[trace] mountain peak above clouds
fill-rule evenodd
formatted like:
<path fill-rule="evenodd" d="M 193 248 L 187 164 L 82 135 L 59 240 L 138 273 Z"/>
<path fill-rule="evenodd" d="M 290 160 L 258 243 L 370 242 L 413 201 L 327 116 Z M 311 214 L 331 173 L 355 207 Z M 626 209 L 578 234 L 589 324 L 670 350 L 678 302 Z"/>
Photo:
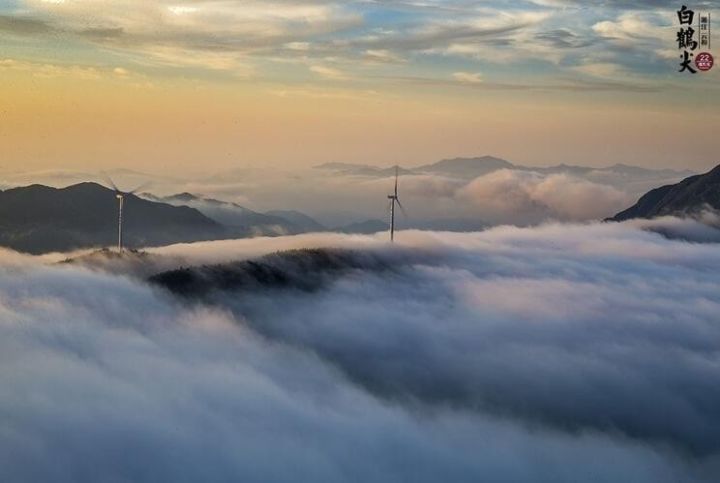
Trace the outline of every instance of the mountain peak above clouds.
<path fill-rule="evenodd" d="M 635 205 L 617 214 L 608 220 L 615 221 L 622 221 L 637 218 L 651 218 L 669 215 L 688 215 L 696 214 L 706 209 L 720 209 L 720 165 L 706 173 L 688 177 L 676 184 L 662 186 L 652 190 L 641 197 Z"/>
<path fill-rule="evenodd" d="M 450 158 L 413 168 L 400 168 L 400 175 L 424 174 L 437 175 L 463 179 L 474 179 L 504 169 L 520 171 L 529 171 L 545 174 L 564 174 L 581 177 L 593 176 L 612 177 L 631 182 L 636 181 L 670 180 L 681 179 L 696 173 L 688 170 L 658 169 L 646 168 L 622 163 L 618 163 L 603 167 L 584 166 L 562 163 L 550 166 L 529 166 L 519 165 L 498 157 L 487 155 L 476 157 L 462 157 Z M 394 167 L 383 168 L 375 166 L 360 164 L 331 162 L 315 166 L 315 169 L 327 171 L 342 175 L 377 177 L 387 177 L 395 174 Z"/>
<path fill-rule="evenodd" d="M 54 188 L 41 185 L 33 185 L 0 191 L 0 245 L 24 252 L 36 253 L 115 245 L 117 234 L 118 203 L 114 191 L 96 183 L 85 182 L 62 188 Z M 126 214 L 124 235 L 128 246 L 144 246 L 222 238 L 228 236 L 223 226 L 194 209 L 184 206 L 180 207 L 141 198 L 134 195 L 125 195 Z"/>

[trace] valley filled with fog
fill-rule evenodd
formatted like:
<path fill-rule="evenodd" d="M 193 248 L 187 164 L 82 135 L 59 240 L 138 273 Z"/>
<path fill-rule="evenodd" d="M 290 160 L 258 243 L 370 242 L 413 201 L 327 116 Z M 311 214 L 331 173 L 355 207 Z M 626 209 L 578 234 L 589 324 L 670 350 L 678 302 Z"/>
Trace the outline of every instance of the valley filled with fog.
<path fill-rule="evenodd" d="M 333 231 L 354 231 L 374 233 L 384 228 L 383 223 L 389 223 L 387 196 L 392 190 L 395 167 L 338 163 L 326 163 L 303 169 L 248 167 L 211 173 L 171 176 L 121 169 L 104 172 L 54 171 L 24 171 L 0 172 L 1 189 L 35 183 L 63 187 L 82 182 L 97 181 L 107 186 L 108 175 L 123 189 L 147 186 L 141 195 L 151 200 L 194 207 L 215 220 L 231 224 L 235 221 L 256 227 L 255 234 L 282 234 L 318 230 L 318 226 Z M 400 165 L 400 196 L 408 214 L 399 218 L 398 223 L 405 228 L 459 231 L 470 231 L 501 224 L 531 225 L 547 221 L 577 221 L 602 220 L 633 204 L 641 195 L 652 188 L 677 182 L 694 173 L 686 170 L 650 169 L 621 164 L 595 168 L 562 164 L 548 167 L 528 167 L 490 156 L 475 158 L 456 158 L 416 167 Z M 290 211 L 309 216 L 315 224 L 308 225 L 286 217 Z M 273 219 L 260 219 L 251 214 L 269 214 Z"/>
<path fill-rule="evenodd" d="M 720 327 L 716 324 L 720 303 L 720 231 L 696 220 L 668 218 L 617 223 L 548 223 L 526 228 L 505 226 L 474 233 L 400 231 L 395 245 L 387 244 L 385 232 L 370 236 L 330 233 L 194 243 L 155 248 L 122 257 L 90 251 L 29 256 L 6 250 L 0 252 L 0 432 L 0 478 L 4 481 L 208 481 L 378 481 L 713 482 L 720 471 Z M 176 278 L 200 277 L 202 290 L 174 290 Z"/>

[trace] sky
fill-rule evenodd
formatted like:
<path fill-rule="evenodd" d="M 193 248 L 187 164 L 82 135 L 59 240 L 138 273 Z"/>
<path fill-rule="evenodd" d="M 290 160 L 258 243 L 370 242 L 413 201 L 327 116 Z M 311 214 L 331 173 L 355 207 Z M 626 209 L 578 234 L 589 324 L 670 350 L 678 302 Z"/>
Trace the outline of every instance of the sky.
<path fill-rule="evenodd" d="M 1 170 L 141 168 L 156 173 L 194 173 L 248 166 L 276 168 L 305 167 L 329 161 L 416 165 L 450 157 L 492 154 L 531 166 L 564 163 L 591 165 L 629 164 L 702 170 L 717 164 L 719 156 L 713 142 L 719 123 L 718 69 L 695 76 L 677 73 L 680 58 L 675 41 L 679 1 L 634 1 L 581 2 L 570 0 L 499 1 L 434 0 L 382 1 L 284 0 L 260 1 L 199 0 L 195 1 L 141 0 L 0 0 L 0 141 L 3 147 Z M 719 1 L 691 4 L 697 11 L 718 9 Z"/>

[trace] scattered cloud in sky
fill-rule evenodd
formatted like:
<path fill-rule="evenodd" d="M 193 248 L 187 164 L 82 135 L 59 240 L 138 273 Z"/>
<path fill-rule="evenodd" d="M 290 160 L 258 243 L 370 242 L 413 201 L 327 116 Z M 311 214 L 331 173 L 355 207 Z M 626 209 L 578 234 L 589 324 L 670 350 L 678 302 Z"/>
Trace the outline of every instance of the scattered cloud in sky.
<path fill-rule="evenodd" d="M 402 63 L 406 62 L 406 60 L 389 50 L 385 49 L 369 49 L 365 51 L 364 59 L 371 62 L 390 63 Z"/>
<path fill-rule="evenodd" d="M 86 80 L 98 80 L 109 73 L 96 68 L 76 65 L 64 65 L 45 63 L 39 63 L 13 59 L 0 59 L 0 69 L 31 73 L 33 76 L 41 78 L 52 78 L 65 77 Z M 117 73 L 117 68 L 111 72 Z"/>
<path fill-rule="evenodd" d="M 220 168 L 242 163 L 307 166 L 326 161 L 426 162 L 439 157 L 502 151 L 529 164 L 627 162 L 644 165 L 707 166 L 715 161 L 709 132 L 716 116 L 716 70 L 690 78 L 678 76 L 674 26 L 676 5 L 668 2 L 486 1 L 369 1 L 305 0 L 173 2 L 169 0 L 65 1 L 16 0 L 0 4 L 0 34 L 4 57 L 25 66 L 2 77 L 3 89 L 26 101 L 9 106 L 6 156 L 12 165 L 46 169 L 58 162 L 84 169 L 87 165 L 159 162 L 189 170 L 202 158 Z M 701 139 L 687 147 L 670 141 L 675 134 Z M 145 127 L 121 113 L 130 104 Z M 139 89 L 159 93 L 135 103 Z M 695 5 L 710 10 L 719 5 L 716 1 Z M 515 143 L 516 132 L 524 132 L 526 143 Z M 132 75 L 115 75 L 121 68 Z"/>
<path fill-rule="evenodd" d="M 310 70 L 321 77 L 328 79 L 335 80 L 344 80 L 348 77 L 340 70 L 336 68 L 327 66 L 320 65 L 310 66 Z"/>
<path fill-rule="evenodd" d="M 478 84 L 483 82 L 482 74 L 480 73 L 457 72 L 453 74 L 453 78 L 459 82 L 466 83 L 474 84 Z"/>
<path fill-rule="evenodd" d="M 407 64 L 407 69 L 421 65 L 427 76 L 442 78 L 448 63 L 441 58 L 451 56 L 450 73 L 485 71 L 489 65 L 500 79 L 526 64 L 546 63 L 546 69 L 538 69 L 538 78 L 571 74 L 583 58 L 603 52 L 609 57 L 605 63 L 623 63 L 625 68 L 643 74 L 659 71 L 653 59 L 662 58 L 675 39 L 668 32 L 676 6 L 646 3 L 605 2 L 592 6 L 576 2 L 551 1 L 493 2 L 342 2 L 309 0 L 236 3 L 227 1 L 201 2 L 188 6 L 162 0 L 147 1 L 125 0 L 110 4 L 96 0 L 81 2 L 25 0 L 0 10 L 0 35 L 23 36 L 76 45 L 78 41 L 88 43 L 119 59 L 140 59 L 166 67 L 202 67 L 245 77 L 249 72 L 268 77 L 268 64 L 289 61 L 316 66 L 324 59 L 333 58 L 352 66 L 369 65 L 381 71 L 392 65 Z M 640 64 L 635 53 L 643 53 L 648 59 Z"/>

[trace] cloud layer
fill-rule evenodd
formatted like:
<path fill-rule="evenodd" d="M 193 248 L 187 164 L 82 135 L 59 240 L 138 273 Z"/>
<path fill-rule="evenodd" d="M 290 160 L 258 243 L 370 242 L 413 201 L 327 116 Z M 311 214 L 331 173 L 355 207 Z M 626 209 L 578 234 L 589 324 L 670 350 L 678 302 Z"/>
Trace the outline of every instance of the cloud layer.
<path fill-rule="evenodd" d="M 62 39 L 67 45 L 87 45 L 132 69 L 163 68 L 201 69 L 236 77 L 275 78 L 279 70 L 298 65 L 291 75 L 283 74 L 283 81 L 311 80 L 313 75 L 329 83 L 353 80 L 434 83 L 487 89 L 558 89 L 647 91 L 659 88 L 651 73 L 665 76 L 675 37 L 666 34 L 678 5 L 662 2 L 605 2 L 591 6 L 575 1 L 468 2 L 456 0 L 444 2 L 391 2 L 288 0 L 234 2 L 225 0 L 203 1 L 184 6 L 168 0 L 126 0 L 114 2 L 24 0 L 0 9 L 0 35 L 37 39 Z M 516 81 L 516 70 L 528 64 L 542 69 L 525 69 L 523 78 L 532 76 L 536 82 L 524 83 Z M 707 2 L 695 8 L 710 8 L 718 2 Z M 488 82 L 480 72 L 491 71 Z"/>
<path fill-rule="evenodd" d="M 460 190 L 457 197 L 471 204 L 482 218 L 491 222 L 532 223 L 548 219 L 573 220 L 578 221 L 604 218 L 609 213 L 615 213 L 632 203 L 630 196 L 609 185 L 603 185 L 564 174 L 542 175 L 536 173 L 502 170 L 476 179 Z"/>
<path fill-rule="evenodd" d="M 401 245 L 391 248 L 374 238 L 320 235 L 186 245 L 154 250 L 153 256 L 181 265 L 226 262 L 270 253 L 278 249 L 325 246 L 375 253 L 395 268 L 389 271 L 362 268 L 362 262 L 324 286 L 308 291 L 268 288 L 261 292 L 215 291 L 205 303 L 188 304 L 125 274 L 122 265 L 93 271 L 74 265 L 47 265 L 45 260 L 2 252 L 0 274 L 0 412 L 0 478 L 6 481 L 478 481 L 688 481 L 711 482 L 720 467 L 717 433 L 720 429 L 718 291 L 720 260 L 716 245 L 669 240 L 647 229 L 694 231 L 693 223 L 669 219 L 639 228 L 632 224 L 548 225 L 532 229 L 500 228 L 473 234 L 401 232 Z"/>

